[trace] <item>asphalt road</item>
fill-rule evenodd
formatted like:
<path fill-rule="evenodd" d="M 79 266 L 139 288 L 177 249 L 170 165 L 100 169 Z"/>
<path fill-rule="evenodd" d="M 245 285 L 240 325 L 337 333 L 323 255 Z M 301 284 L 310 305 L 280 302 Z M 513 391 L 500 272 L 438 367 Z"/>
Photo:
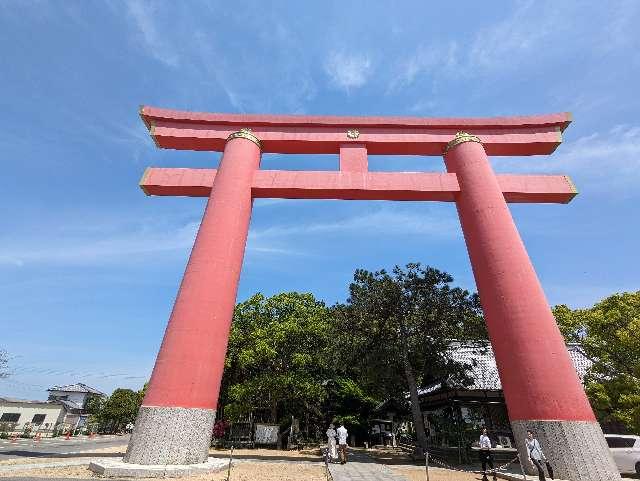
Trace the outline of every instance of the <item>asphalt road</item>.
<path fill-rule="evenodd" d="M 115 455 L 112 453 L 101 453 L 91 454 L 91 450 L 117 446 L 123 446 L 127 444 L 129 439 L 129 435 L 117 436 L 97 436 L 91 439 L 86 437 L 71 438 L 67 441 L 64 437 L 48 438 L 43 438 L 41 442 L 36 442 L 26 439 L 18 439 L 14 442 L 7 440 L 0 440 L 0 461 L 8 459 L 12 459 L 28 457 L 35 457 L 58 458 L 62 460 L 66 458 L 82 458 L 84 453 L 88 457 L 109 457 Z"/>

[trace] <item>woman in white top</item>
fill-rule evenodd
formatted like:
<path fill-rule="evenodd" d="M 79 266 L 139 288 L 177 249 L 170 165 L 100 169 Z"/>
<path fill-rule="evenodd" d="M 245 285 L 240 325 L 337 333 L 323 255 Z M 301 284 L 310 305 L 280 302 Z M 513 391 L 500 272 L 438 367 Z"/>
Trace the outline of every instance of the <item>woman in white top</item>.
<path fill-rule="evenodd" d="M 482 433 L 479 440 L 480 454 L 481 463 L 482 463 L 483 476 L 482 480 L 485 481 L 488 479 L 486 474 L 487 466 L 492 470 L 493 474 L 493 480 L 495 481 L 497 478 L 494 469 L 493 461 L 490 449 L 492 448 L 491 442 L 486 428 L 483 428 Z"/>
<path fill-rule="evenodd" d="M 328 429 L 327 429 L 326 433 L 328 440 L 329 455 L 332 461 L 333 460 L 337 459 L 336 438 L 337 434 L 333 424 L 330 424 Z"/>
<path fill-rule="evenodd" d="M 550 476 L 553 480 L 553 471 L 551 466 L 547 460 L 538 441 L 531 430 L 527 430 L 527 436 L 525 443 L 530 461 L 537 468 L 540 481 L 545 481 L 543 462 L 546 464 Z"/>

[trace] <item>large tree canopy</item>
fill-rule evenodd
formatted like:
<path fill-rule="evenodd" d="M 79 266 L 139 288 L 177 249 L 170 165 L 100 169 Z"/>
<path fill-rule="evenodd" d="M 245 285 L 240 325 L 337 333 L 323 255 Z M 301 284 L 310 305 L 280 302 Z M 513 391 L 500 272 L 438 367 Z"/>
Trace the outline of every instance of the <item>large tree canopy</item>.
<path fill-rule="evenodd" d="M 426 448 L 426 436 L 418 398 L 418 387 L 439 378 L 455 377 L 464 382 L 466 366 L 453 362 L 446 353 L 452 339 L 480 339 L 487 338 L 477 296 L 457 287 L 452 287 L 453 278 L 448 274 L 431 267 L 423 267 L 419 264 L 408 264 L 405 268 L 395 267 L 391 274 L 384 270 L 373 272 L 357 270 L 349 290 L 350 296 L 345 305 L 335 307 L 346 358 L 344 363 L 358 368 L 363 378 L 368 379 L 367 388 L 381 397 L 397 397 L 408 390 L 410 396 L 413 419 L 419 444 Z"/>
<path fill-rule="evenodd" d="M 330 335 L 329 311 L 322 302 L 315 299 L 313 295 L 292 292 L 279 294 L 269 298 L 258 293 L 236 307 L 227 355 L 221 403 L 227 405 L 225 412 L 231 416 L 258 410 L 270 413 L 273 421 L 278 421 L 280 409 L 286 406 L 287 414 L 299 416 L 310 413 L 321 417 L 320 407 L 325 395 L 324 381 L 329 377 L 327 351 Z"/>
<path fill-rule="evenodd" d="M 558 324 L 568 342 L 580 342 L 587 357 L 594 363 L 586 379 L 585 389 L 598 418 L 603 423 L 616 421 L 624 424 L 628 430 L 640 434 L 640 292 L 615 294 L 589 308 L 572 310 L 565 305 L 556 306 L 553 310 Z"/>

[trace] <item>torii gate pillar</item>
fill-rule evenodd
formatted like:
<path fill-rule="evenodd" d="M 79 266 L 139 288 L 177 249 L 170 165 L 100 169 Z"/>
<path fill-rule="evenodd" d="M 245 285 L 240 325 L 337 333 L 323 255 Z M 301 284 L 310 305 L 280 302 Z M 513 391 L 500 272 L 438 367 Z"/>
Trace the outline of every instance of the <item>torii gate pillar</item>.
<path fill-rule="evenodd" d="M 529 458 L 524 442 L 527 430 L 534 431 L 558 478 L 576 480 L 611 480 L 620 478 L 610 455 L 599 424 L 596 420 L 582 387 L 546 298 L 480 140 L 468 134 L 450 143 L 445 155 L 445 162 L 448 172 L 456 173 L 460 186 L 456 204 L 497 365 L 513 432 L 522 461 Z"/>
<path fill-rule="evenodd" d="M 124 461 L 143 465 L 203 463 L 207 458 L 211 441 L 228 340 L 249 226 L 252 207 L 251 184 L 261 158 L 260 141 L 249 132 L 237 132 L 230 136 L 226 144 L 197 236 L 175 303 Z"/>

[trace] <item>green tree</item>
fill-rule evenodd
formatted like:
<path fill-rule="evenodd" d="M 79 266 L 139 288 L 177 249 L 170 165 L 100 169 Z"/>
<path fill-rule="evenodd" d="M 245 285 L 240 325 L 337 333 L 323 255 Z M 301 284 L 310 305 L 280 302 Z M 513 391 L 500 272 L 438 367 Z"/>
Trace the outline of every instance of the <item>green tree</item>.
<path fill-rule="evenodd" d="M 413 420 L 419 445 L 426 449 L 427 441 L 418 395 L 418 387 L 439 378 L 457 377 L 461 382 L 466 381 L 466 366 L 451 361 L 446 353 L 452 339 L 485 339 L 486 335 L 478 298 L 467 291 L 450 285 L 454 279 L 448 274 L 428 266 L 424 268 L 413 262 L 404 268 L 396 266 L 391 274 L 383 270 L 375 272 L 356 270 L 350 289 L 350 296 L 345 305 L 335 307 L 342 353 L 347 356 L 343 364 L 357 366 L 361 373 L 366 389 L 379 396 L 396 397 L 403 392 L 409 392 Z"/>
<path fill-rule="evenodd" d="M 129 389 L 118 388 L 103 402 L 96 417 L 101 424 L 109 426 L 112 430 L 117 431 L 122 429 L 129 422 L 134 422 L 139 406 L 139 393 Z"/>
<path fill-rule="evenodd" d="M 279 420 L 279 415 L 286 406 L 287 415 L 321 415 L 320 407 L 327 393 L 323 383 L 327 377 L 326 349 L 330 335 L 329 310 L 311 294 L 291 292 L 279 294 L 269 298 L 256 294 L 236 307 L 226 360 L 221 401 L 225 406 L 226 417 L 261 410 L 270 414 L 274 422 Z"/>
<path fill-rule="evenodd" d="M 325 421 L 331 421 L 342 422 L 349 426 L 349 432 L 356 435 L 357 439 L 361 436 L 365 437 L 368 430 L 368 422 L 371 412 L 380 401 L 370 396 L 356 380 L 344 377 L 337 377 L 327 381 L 326 386 L 327 396 L 322 408 L 326 416 Z"/>
<path fill-rule="evenodd" d="M 142 389 L 137 392 L 138 396 L 138 410 L 140 408 L 145 397 L 149 382 L 147 382 L 143 385 Z"/>
<path fill-rule="evenodd" d="M 580 343 L 585 354 L 593 363 L 585 381 L 585 389 L 595 413 L 600 421 L 605 423 L 615 421 L 622 423 L 631 431 L 640 434 L 640 343 L 637 338 L 640 331 L 640 291 L 627 293 L 621 293 L 610 296 L 590 308 L 573 310 L 564 305 L 554 307 L 553 312 L 560 328 L 567 341 Z"/>

